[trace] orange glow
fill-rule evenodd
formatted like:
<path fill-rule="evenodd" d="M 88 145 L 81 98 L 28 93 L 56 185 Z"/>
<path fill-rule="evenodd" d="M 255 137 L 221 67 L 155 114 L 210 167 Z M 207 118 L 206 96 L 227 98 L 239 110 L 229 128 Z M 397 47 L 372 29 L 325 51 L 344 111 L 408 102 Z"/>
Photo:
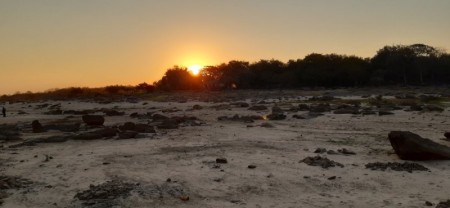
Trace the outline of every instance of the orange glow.
<path fill-rule="evenodd" d="M 193 75 L 197 76 L 203 68 L 203 66 L 196 64 L 189 66 L 188 69 Z"/>

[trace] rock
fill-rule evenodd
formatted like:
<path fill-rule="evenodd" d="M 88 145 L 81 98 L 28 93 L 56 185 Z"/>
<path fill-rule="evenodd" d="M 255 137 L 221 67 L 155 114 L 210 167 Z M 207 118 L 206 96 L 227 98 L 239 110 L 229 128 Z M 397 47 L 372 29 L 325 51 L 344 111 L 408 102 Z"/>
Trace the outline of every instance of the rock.
<path fill-rule="evenodd" d="M 329 95 L 325 95 L 321 96 L 314 96 L 308 99 L 308 100 L 313 101 L 331 101 L 336 99 L 338 99 L 334 97 Z"/>
<path fill-rule="evenodd" d="M 169 117 L 159 114 L 153 114 L 152 117 L 153 121 L 160 121 L 169 119 Z"/>
<path fill-rule="evenodd" d="M 121 116 L 125 114 L 125 112 L 121 112 L 111 109 L 102 109 L 102 112 L 105 113 L 106 116 Z"/>
<path fill-rule="evenodd" d="M 32 140 L 33 142 L 38 143 L 56 143 L 65 142 L 70 138 L 66 136 L 50 136 L 52 137 L 43 138 Z"/>
<path fill-rule="evenodd" d="M 334 111 L 333 113 L 336 114 L 357 114 L 361 113 L 359 111 L 359 109 L 355 108 L 344 108 L 335 110 Z"/>
<path fill-rule="evenodd" d="M 324 148 L 318 148 L 313 152 L 315 153 L 319 153 L 319 154 L 327 152 L 328 151 Z"/>
<path fill-rule="evenodd" d="M 83 115 L 82 118 L 83 122 L 90 126 L 100 126 L 104 124 L 105 120 L 103 116 L 99 115 Z"/>
<path fill-rule="evenodd" d="M 271 113 L 273 114 L 269 114 L 267 117 L 267 119 L 272 120 L 282 120 L 286 119 L 286 115 L 285 115 L 281 113 Z"/>
<path fill-rule="evenodd" d="M 427 206 L 433 206 L 433 203 L 432 203 L 428 201 L 426 201 L 425 204 Z"/>
<path fill-rule="evenodd" d="M 225 158 L 217 158 L 216 161 L 216 163 L 225 164 L 227 163 L 227 159 Z"/>
<path fill-rule="evenodd" d="M 250 105 L 248 103 L 244 102 L 234 102 L 236 103 L 231 103 L 231 105 L 238 107 L 244 108 L 248 108 Z"/>
<path fill-rule="evenodd" d="M 272 108 L 272 114 L 283 114 L 284 112 L 280 107 L 276 106 L 275 106 L 273 107 Z"/>
<path fill-rule="evenodd" d="M 45 126 L 44 125 L 45 129 L 50 130 L 55 130 L 63 132 L 75 132 L 79 131 L 81 124 L 79 123 L 59 123 L 57 124 L 49 124 Z"/>
<path fill-rule="evenodd" d="M 376 163 L 369 163 L 364 166 L 368 169 L 375 170 L 379 170 L 384 171 L 389 168 L 392 170 L 397 171 L 405 171 L 409 172 L 418 171 L 429 171 L 429 169 L 419 164 L 415 163 L 410 163 L 406 162 L 402 163 L 394 162 L 383 163 L 379 162 L 374 162 Z"/>
<path fill-rule="evenodd" d="M 127 122 L 123 124 L 124 125 L 119 126 L 119 129 L 122 131 L 131 131 L 135 130 L 136 126 L 136 124 L 132 122 Z"/>
<path fill-rule="evenodd" d="M 199 110 L 203 109 L 203 107 L 197 104 L 193 106 L 192 109 L 195 110 Z"/>
<path fill-rule="evenodd" d="M 139 132 L 140 133 L 156 133 L 156 132 L 153 126 L 152 126 L 145 124 L 136 124 L 134 130 L 135 131 Z"/>
<path fill-rule="evenodd" d="M 240 116 L 236 114 L 235 115 L 231 117 L 223 116 L 218 117 L 218 120 L 221 121 L 237 121 L 247 123 L 252 123 L 256 120 L 263 120 L 265 119 L 261 116 L 251 115 L 253 116 Z"/>
<path fill-rule="evenodd" d="M 248 109 L 248 110 L 259 111 L 267 110 L 268 108 L 266 106 L 262 105 L 255 105 L 249 108 Z"/>
<path fill-rule="evenodd" d="M 188 201 L 189 200 L 189 196 L 180 196 L 180 198 L 179 196 L 180 200 L 184 201 Z"/>
<path fill-rule="evenodd" d="M 338 153 L 333 150 L 328 150 L 327 153 L 328 154 L 333 155 Z"/>
<path fill-rule="evenodd" d="M 345 148 L 341 149 L 340 149 L 337 151 L 345 155 L 356 155 L 356 153 L 352 151 Z"/>
<path fill-rule="evenodd" d="M 450 139 L 450 132 L 446 132 L 445 134 L 444 132 L 444 136 L 448 139 Z"/>
<path fill-rule="evenodd" d="M 35 133 L 40 133 L 45 132 L 45 129 L 44 128 L 38 120 L 33 120 L 31 126 L 32 124 L 32 132 Z"/>
<path fill-rule="evenodd" d="M 380 110 L 378 113 L 379 116 L 389 115 L 393 115 L 395 113 L 388 111 Z"/>
<path fill-rule="evenodd" d="M 436 207 L 437 208 L 450 208 L 450 200 L 446 200 L 448 201 L 443 201 L 438 203 Z"/>
<path fill-rule="evenodd" d="M 313 166 L 320 166 L 325 169 L 330 167 L 334 167 L 339 166 L 341 168 L 345 166 L 340 163 L 330 160 L 327 158 L 319 156 L 314 156 L 316 157 L 308 157 L 300 161 L 308 165 Z"/>
<path fill-rule="evenodd" d="M 251 169 L 255 169 L 256 167 L 256 165 L 248 165 L 248 168 Z"/>
<path fill-rule="evenodd" d="M 388 136 L 391 145 L 399 157 L 404 160 L 434 160 L 441 159 L 446 160 L 450 159 L 450 148 L 444 145 L 442 145 L 425 138 L 423 138 L 418 135 L 408 131 L 391 131 Z"/>
<path fill-rule="evenodd" d="M 423 110 L 421 111 L 436 112 L 441 112 L 445 110 L 443 108 L 436 105 L 425 105 L 424 107 L 423 105 Z"/>
<path fill-rule="evenodd" d="M 167 119 L 165 120 L 164 120 L 159 124 L 156 126 L 160 129 L 176 129 L 180 126 L 177 124 L 179 124 L 177 120 L 173 119 Z"/>
<path fill-rule="evenodd" d="M 305 114 L 299 115 L 294 115 L 291 117 L 298 119 L 310 119 L 318 117 L 323 115 L 325 114 L 320 113 L 310 112 Z"/>
<path fill-rule="evenodd" d="M 134 131 L 126 131 L 124 132 L 119 132 L 119 139 L 125 139 L 136 138 L 136 137 L 138 134 L 138 132 Z"/>
<path fill-rule="evenodd" d="M 335 180 L 336 178 L 336 176 L 332 176 L 327 179 L 329 180 Z"/>
<path fill-rule="evenodd" d="M 263 123 L 259 126 L 266 128 L 274 128 L 274 127 L 271 123 L 265 122 Z"/>
<path fill-rule="evenodd" d="M 316 113 L 320 113 L 327 112 L 331 111 L 331 106 L 329 104 L 325 103 L 320 103 L 322 104 L 318 104 L 310 106 L 310 112 Z"/>
<path fill-rule="evenodd" d="M 22 139 L 20 137 L 20 129 L 16 126 L 18 125 L 0 124 L 0 140 L 9 141 L 18 140 Z"/>
<path fill-rule="evenodd" d="M 302 103 L 298 105 L 298 110 L 301 111 L 309 111 L 310 109 L 310 107 L 306 104 Z"/>
<path fill-rule="evenodd" d="M 102 128 L 104 129 L 100 129 L 93 131 L 89 132 L 85 132 L 83 133 L 72 137 L 72 139 L 79 140 L 92 140 L 105 138 L 112 137 L 116 136 L 117 132 L 117 130 L 113 128 Z"/>

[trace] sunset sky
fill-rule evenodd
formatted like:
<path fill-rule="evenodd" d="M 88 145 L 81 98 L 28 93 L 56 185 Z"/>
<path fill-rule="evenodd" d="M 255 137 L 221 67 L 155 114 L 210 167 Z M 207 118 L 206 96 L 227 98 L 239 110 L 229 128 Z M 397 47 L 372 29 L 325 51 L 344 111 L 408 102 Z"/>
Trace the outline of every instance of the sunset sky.
<path fill-rule="evenodd" d="M 60 88 L 72 86 L 94 87 L 117 84 L 134 85 L 143 82 L 151 83 L 159 79 L 167 69 L 174 65 L 189 66 L 194 64 L 207 65 L 214 65 L 231 60 L 243 60 L 253 62 L 262 59 L 277 59 L 284 61 L 301 58 L 310 53 L 333 53 L 371 57 L 384 45 L 423 43 L 450 50 L 450 0 L 158 0 L 82 0 L 72 1 L 50 0 L 0 0 L 0 94 L 10 94 L 19 91 L 42 91 L 53 88 Z"/>

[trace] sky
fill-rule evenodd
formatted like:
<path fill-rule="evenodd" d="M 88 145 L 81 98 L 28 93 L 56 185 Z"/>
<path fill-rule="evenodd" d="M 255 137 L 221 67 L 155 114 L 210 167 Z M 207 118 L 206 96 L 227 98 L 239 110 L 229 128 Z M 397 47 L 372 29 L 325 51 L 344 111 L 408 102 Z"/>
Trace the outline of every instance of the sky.
<path fill-rule="evenodd" d="M 240 60 L 253 62 L 263 59 L 277 59 L 285 62 L 291 59 L 301 58 L 311 53 L 332 53 L 370 57 L 385 45 L 422 43 L 445 49 L 450 51 L 450 0 L 444 0 L 81 0 L 73 1 L 51 0 L 0 0 L 0 94 L 10 94 L 29 91 L 35 92 L 58 88 L 77 86 L 84 87 L 97 87 L 109 85 L 134 85 L 144 82 L 151 83 L 160 79 L 166 70 L 174 65 L 189 66 L 194 64 L 207 65 L 215 65 L 233 60 Z"/>

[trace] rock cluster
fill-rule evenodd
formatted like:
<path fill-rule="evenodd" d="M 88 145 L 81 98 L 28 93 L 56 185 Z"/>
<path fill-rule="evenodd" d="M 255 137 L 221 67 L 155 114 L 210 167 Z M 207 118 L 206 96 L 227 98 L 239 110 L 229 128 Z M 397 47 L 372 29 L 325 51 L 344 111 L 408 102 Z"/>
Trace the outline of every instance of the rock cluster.
<path fill-rule="evenodd" d="M 319 166 L 323 168 L 335 167 L 337 166 L 342 168 L 344 165 L 340 163 L 333 161 L 325 157 L 317 156 L 313 157 L 308 157 L 300 161 L 308 165 L 313 166 Z"/>
<path fill-rule="evenodd" d="M 392 162 L 384 163 L 378 162 L 374 162 L 376 163 L 369 163 L 364 166 L 368 169 L 375 170 L 379 170 L 384 171 L 388 169 L 388 168 L 395 171 L 405 171 L 409 172 L 418 171 L 429 171 L 429 169 L 419 164 L 415 163 L 403 162 L 405 163 Z"/>

